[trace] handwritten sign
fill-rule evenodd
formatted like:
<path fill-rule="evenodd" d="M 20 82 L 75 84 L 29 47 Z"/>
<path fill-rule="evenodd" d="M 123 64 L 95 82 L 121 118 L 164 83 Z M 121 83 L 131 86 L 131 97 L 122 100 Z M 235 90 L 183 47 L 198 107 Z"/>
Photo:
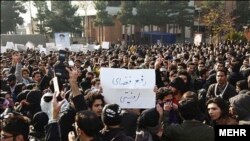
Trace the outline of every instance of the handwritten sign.
<path fill-rule="evenodd" d="M 106 68 L 100 68 L 100 73 L 101 85 L 103 89 L 103 94 L 106 102 L 109 103 L 115 103 L 119 104 L 122 108 L 151 108 L 155 106 L 155 94 L 153 90 L 155 85 L 155 70 L 151 69 L 142 69 L 128 70 L 124 69 Z"/>

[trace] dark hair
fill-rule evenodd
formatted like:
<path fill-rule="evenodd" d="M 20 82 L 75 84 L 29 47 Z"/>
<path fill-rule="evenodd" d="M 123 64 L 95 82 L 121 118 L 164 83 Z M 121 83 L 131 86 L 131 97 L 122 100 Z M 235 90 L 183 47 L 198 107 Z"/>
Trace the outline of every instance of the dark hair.
<path fill-rule="evenodd" d="M 187 65 L 185 63 L 181 62 L 182 63 L 178 63 L 177 66 L 182 66 L 184 70 L 185 69 L 187 68 Z"/>
<path fill-rule="evenodd" d="M 22 93 L 22 87 L 26 85 L 23 83 L 17 83 L 15 88 L 14 91 L 15 95 L 18 95 L 21 91 Z"/>
<path fill-rule="evenodd" d="M 61 36 L 64 37 L 66 36 L 63 34 L 58 35 L 61 37 Z"/>
<path fill-rule="evenodd" d="M 187 80 L 189 83 L 191 78 L 189 74 L 186 70 L 182 70 L 177 73 L 178 76 L 183 75 L 187 77 Z"/>
<path fill-rule="evenodd" d="M 93 80 L 92 78 L 91 84 L 94 85 L 97 83 L 95 82 L 100 82 L 100 79 L 98 78 L 94 78 Z"/>
<path fill-rule="evenodd" d="M 169 95 L 172 95 L 174 93 L 171 91 L 172 90 L 165 87 L 162 87 L 158 89 L 156 93 L 156 99 L 159 100 L 163 100 L 164 98 L 165 97 Z"/>
<path fill-rule="evenodd" d="M 227 70 L 224 68 L 220 68 L 222 69 L 218 69 L 217 72 L 222 72 L 226 75 L 224 76 L 227 76 Z"/>
<path fill-rule="evenodd" d="M 240 70 L 241 65 L 240 64 L 239 62 L 232 62 L 231 64 L 231 68 L 232 72 L 239 72 Z"/>
<path fill-rule="evenodd" d="M 236 87 L 237 85 L 240 89 L 241 90 L 248 89 L 248 84 L 246 80 L 240 80 L 236 82 Z"/>
<path fill-rule="evenodd" d="M 103 102 L 103 106 L 105 104 L 104 100 L 104 96 L 102 95 L 98 92 L 91 92 L 87 94 L 86 97 L 86 103 L 89 108 L 92 109 L 93 104 L 95 101 L 95 100 L 99 99 Z"/>
<path fill-rule="evenodd" d="M 217 60 L 216 65 L 218 64 L 222 64 L 223 66 L 224 67 L 225 67 L 225 63 L 222 61 L 218 61 Z"/>
<path fill-rule="evenodd" d="M 29 74 L 30 74 L 30 72 L 28 68 L 22 68 L 21 70 L 22 74 L 22 76 L 25 71 Z"/>
<path fill-rule="evenodd" d="M 42 74 L 38 71 L 34 71 L 32 74 L 32 77 L 35 77 L 36 74 Z"/>
<path fill-rule="evenodd" d="M 15 137 L 19 135 L 23 135 L 24 139 L 24 140 L 28 140 L 29 130 L 29 124 L 27 120 L 22 116 L 17 115 L 19 116 L 14 116 L 9 118 L 6 120 L 4 125 L 2 129 L 2 130 L 11 134 Z"/>
<path fill-rule="evenodd" d="M 189 62 L 187 65 L 187 67 L 194 66 L 196 65 L 192 62 Z"/>
<path fill-rule="evenodd" d="M 77 112 L 75 119 L 75 121 L 78 127 L 88 136 L 92 137 L 96 136 L 99 132 L 99 129 L 100 121 L 98 117 L 94 112 L 87 110 L 83 111 Z"/>
<path fill-rule="evenodd" d="M 196 101 L 198 101 L 198 95 L 194 92 L 190 91 L 185 92 L 182 96 L 182 99 L 192 99 Z"/>
<path fill-rule="evenodd" d="M 229 103 L 223 99 L 219 97 L 215 97 L 210 99 L 209 99 L 206 104 L 206 106 L 207 106 L 212 103 L 215 103 L 221 110 L 221 114 L 220 118 L 223 118 L 229 116 Z"/>
<path fill-rule="evenodd" d="M 178 110 L 179 112 L 181 117 L 185 120 L 192 120 L 198 118 L 198 116 L 200 113 L 199 107 L 198 106 L 198 102 L 196 100 L 192 99 L 184 99 L 180 101 L 179 102 Z"/>
<path fill-rule="evenodd" d="M 206 74 L 207 71 L 208 73 L 208 69 L 204 68 L 202 68 L 199 72 L 199 76 L 202 76 Z"/>
<path fill-rule="evenodd" d="M 38 84 L 35 83 L 30 83 L 26 85 L 26 89 L 31 90 Z"/>

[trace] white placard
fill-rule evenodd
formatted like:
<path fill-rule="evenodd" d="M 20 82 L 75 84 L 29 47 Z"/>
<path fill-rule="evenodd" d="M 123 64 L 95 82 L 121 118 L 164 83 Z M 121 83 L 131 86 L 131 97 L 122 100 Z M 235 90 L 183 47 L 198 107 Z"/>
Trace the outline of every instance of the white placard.
<path fill-rule="evenodd" d="M 8 49 L 12 49 L 10 50 L 14 49 L 14 43 L 12 42 L 7 42 L 6 44 L 6 48 Z"/>
<path fill-rule="evenodd" d="M 102 42 L 102 49 L 109 49 L 109 42 Z"/>
<path fill-rule="evenodd" d="M 25 46 L 29 49 L 33 49 L 34 51 L 35 48 L 33 43 L 29 41 L 28 41 Z"/>
<path fill-rule="evenodd" d="M 82 48 L 83 48 L 83 44 L 72 44 L 70 47 L 70 51 L 75 52 L 79 52 L 81 47 Z"/>
<path fill-rule="evenodd" d="M 66 50 L 66 47 L 65 47 L 60 44 L 56 46 L 56 47 L 58 51 L 61 50 Z M 68 47 L 67 46 L 67 48 L 68 48 Z"/>
<path fill-rule="evenodd" d="M 157 45 L 160 46 L 161 44 L 161 40 L 157 40 Z"/>
<path fill-rule="evenodd" d="M 18 49 L 16 50 L 18 51 L 26 51 L 27 49 L 27 47 L 25 45 L 21 44 L 15 44 L 15 49 L 14 50 Z"/>
<path fill-rule="evenodd" d="M 199 46 L 202 40 L 202 34 L 195 34 L 194 38 L 194 42 L 195 46 Z"/>
<path fill-rule="evenodd" d="M 90 44 L 86 45 L 88 46 L 88 51 L 94 51 L 96 49 L 94 49 L 96 45 L 94 44 Z"/>
<path fill-rule="evenodd" d="M 7 51 L 7 47 L 5 46 L 1 46 L 1 53 L 5 53 Z"/>
<path fill-rule="evenodd" d="M 101 85 L 103 89 L 103 93 L 105 100 L 105 102 L 110 103 L 116 103 L 122 107 L 123 108 L 150 108 L 155 107 L 155 94 L 153 90 L 155 86 L 155 70 L 153 69 L 137 69 L 131 70 L 112 68 L 101 68 L 100 71 L 100 75 Z"/>
<path fill-rule="evenodd" d="M 50 52 L 51 51 L 57 51 L 58 50 L 56 46 L 55 47 L 55 43 L 46 43 L 46 50 L 48 55 Z"/>
<path fill-rule="evenodd" d="M 90 72 L 92 71 L 91 67 L 89 66 L 88 65 L 87 71 Z"/>
<path fill-rule="evenodd" d="M 59 93 L 60 92 L 59 88 L 58 81 L 57 77 L 55 77 L 52 79 L 54 88 L 54 92 L 58 92 Z"/>
<path fill-rule="evenodd" d="M 46 48 L 48 48 L 55 47 L 55 43 L 51 42 L 53 43 L 46 43 Z"/>
<path fill-rule="evenodd" d="M 70 47 L 70 40 L 69 33 L 65 33 L 67 32 L 63 33 L 55 33 L 55 40 L 56 46 L 60 46 L 68 48 Z"/>
<path fill-rule="evenodd" d="M 44 46 L 40 44 L 37 46 L 39 50 L 41 48 Z"/>
<path fill-rule="evenodd" d="M 70 67 L 74 67 L 74 63 L 71 59 L 70 61 L 69 59 L 68 64 Z"/>
<path fill-rule="evenodd" d="M 47 56 L 47 49 L 42 47 L 41 47 L 39 51 L 40 53 L 44 52 Z"/>
<path fill-rule="evenodd" d="M 93 48 L 97 50 L 100 48 L 100 45 L 97 45 Z"/>
<path fill-rule="evenodd" d="M 88 46 L 86 45 L 81 48 L 80 49 L 81 52 L 86 53 L 87 53 L 88 49 Z"/>

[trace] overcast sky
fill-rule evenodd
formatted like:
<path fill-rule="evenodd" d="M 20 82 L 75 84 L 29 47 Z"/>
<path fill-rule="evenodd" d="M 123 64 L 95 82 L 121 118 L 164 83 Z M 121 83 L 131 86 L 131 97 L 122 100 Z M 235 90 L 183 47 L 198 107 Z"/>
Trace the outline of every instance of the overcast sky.
<path fill-rule="evenodd" d="M 36 7 L 33 6 L 33 1 L 29 2 L 26 2 L 24 5 L 27 11 L 25 14 L 20 14 L 20 16 L 24 18 L 24 26 L 26 26 L 29 22 L 30 24 L 31 18 L 30 14 L 31 13 L 33 18 L 36 17 L 37 11 Z M 87 2 L 89 4 L 87 12 L 88 15 L 92 15 L 96 13 L 96 9 L 95 11 L 93 4 L 92 6 L 92 1 L 84 1 Z M 85 14 L 84 10 L 80 8 L 79 8 L 76 14 L 79 14 L 80 16 L 84 16 Z M 50 4 L 51 6 L 51 1 L 46 1 L 48 5 L 49 10 L 51 8 Z M 81 1 L 72 1 L 72 4 L 75 5 L 76 3 L 76 5 Z M 31 7 L 31 12 L 30 13 L 29 5 L 30 3 Z M 83 2 L 82 0 L 81 2 Z"/>

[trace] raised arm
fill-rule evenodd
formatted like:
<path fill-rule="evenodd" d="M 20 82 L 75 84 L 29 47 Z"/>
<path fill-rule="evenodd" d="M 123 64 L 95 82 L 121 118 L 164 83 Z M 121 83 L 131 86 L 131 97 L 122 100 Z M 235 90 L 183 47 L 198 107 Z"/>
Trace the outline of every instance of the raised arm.
<path fill-rule="evenodd" d="M 21 55 L 18 53 L 14 54 L 12 56 L 13 66 L 15 63 L 15 69 L 16 67 L 15 72 L 15 74 L 17 82 L 19 83 L 23 82 L 21 70 L 22 69 L 22 65 L 20 59 L 21 61 Z"/>
<path fill-rule="evenodd" d="M 84 110 L 88 109 L 87 108 L 84 98 L 83 94 L 81 94 L 77 83 L 77 79 L 80 75 L 79 70 L 75 67 L 70 70 L 71 69 L 67 68 L 66 69 L 69 73 L 69 81 L 71 88 L 71 92 L 73 96 L 72 100 L 75 107 L 76 112 Z"/>

